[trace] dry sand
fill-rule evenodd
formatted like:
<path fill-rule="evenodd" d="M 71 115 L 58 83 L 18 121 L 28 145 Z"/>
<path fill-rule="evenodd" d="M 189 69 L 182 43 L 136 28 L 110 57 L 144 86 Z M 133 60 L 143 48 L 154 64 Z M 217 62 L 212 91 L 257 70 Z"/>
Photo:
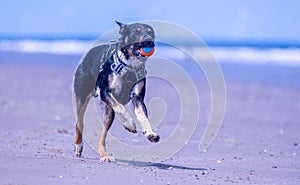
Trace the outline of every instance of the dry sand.
<path fill-rule="evenodd" d="M 0 184 L 6 185 L 33 184 L 156 184 L 265 184 L 300 184 L 300 137 L 299 133 L 300 107 L 300 68 L 292 68 L 280 66 L 261 65 L 222 64 L 227 88 L 227 104 L 226 113 L 222 127 L 216 139 L 206 152 L 202 153 L 198 152 L 198 142 L 201 137 L 204 126 L 200 124 L 191 140 L 183 149 L 169 160 L 159 163 L 135 162 L 125 161 L 121 164 L 111 163 L 100 163 L 98 154 L 86 145 L 84 151 L 82 159 L 73 158 L 74 118 L 72 106 L 72 93 L 71 88 L 73 72 L 80 58 L 79 56 L 70 56 L 39 54 L 32 54 L 0 52 L 0 123 L 0 137 L 1 141 L 0 154 Z M 209 99 L 209 92 L 206 88 L 202 88 L 200 97 L 204 102 L 201 108 L 201 115 L 208 116 L 210 107 L 204 99 Z M 114 125 L 115 132 L 125 136 L 131 135 L 122 129 L 120 125 Z M 162 129 L 160 133 L 162 137 L 167 132 Z M 148 96 L 156 91 L 148 90 Z"/>

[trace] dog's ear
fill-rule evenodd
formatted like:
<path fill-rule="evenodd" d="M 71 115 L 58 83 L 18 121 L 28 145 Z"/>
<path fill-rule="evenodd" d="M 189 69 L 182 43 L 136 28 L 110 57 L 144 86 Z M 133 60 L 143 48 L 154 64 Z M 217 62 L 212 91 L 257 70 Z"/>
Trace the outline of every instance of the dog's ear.
<path fill-rule="evenodd" d="M 119 32 L 122 36 L 123 35 L 127 26 L 126 24 L 119 22 L 116 20 L 114 21 L 119 25 L 120 29 Z"/>

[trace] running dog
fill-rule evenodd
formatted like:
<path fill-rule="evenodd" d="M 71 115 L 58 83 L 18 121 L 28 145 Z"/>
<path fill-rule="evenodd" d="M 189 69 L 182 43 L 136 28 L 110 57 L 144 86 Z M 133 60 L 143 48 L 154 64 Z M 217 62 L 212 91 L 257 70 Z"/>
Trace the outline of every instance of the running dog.
<path fill-rule="evenodd" d="M 130 113 L 125 109 L 124 105 L 131 101 L 134 107 L 134 111 L 137 118 L 141 125 L 143 133 L 151 142 L 158 142 L 160 138 L 158 134 L 153 131 L 148 120 L 147 111 L 144 101 L 146 82 L 146 74 L 145 63 L 148 57 L 141 52 L 141 48 L 154 48 L 154 42 L 155 34 L 153 29 L 150 25 L 138 23 L 126 24 L 115 21 L 119 26 L 119 33 L 121 36 L 117 41 L 99 45 L 89 50 L 76 69 L 74 77 L 74 92 L 76 104 L 77 119 L 76 126 L 76 134 L 74 142 L 75 157 L 81 157 L 83 149 L 83 119 L 86 108 L 89 101 L 92 96 L 97 97 L 100 95 L 100 99 L 105 103 L 105 107 L 104 126 L 98 144 L 98 149 L 100 156 L 100 161 L 105 162 L 111 162 L 115 160 L 107 154 L 106 149 L 105 141 L 107 133 L 111 126 L 116 115 L 127 131 L 136 133 L 136 126 Z"/>

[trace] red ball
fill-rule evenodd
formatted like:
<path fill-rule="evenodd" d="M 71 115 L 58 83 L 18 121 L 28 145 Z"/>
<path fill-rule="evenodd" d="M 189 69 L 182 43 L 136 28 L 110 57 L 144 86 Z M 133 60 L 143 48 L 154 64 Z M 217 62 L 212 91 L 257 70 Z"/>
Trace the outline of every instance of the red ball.
<path fill-rule="evenodd" d="M 140 48 L 140 52 L 142 56 L 151 56 L 154 52 L 155 51 L 154 47 L 143 47 L 145 48 Z"/>

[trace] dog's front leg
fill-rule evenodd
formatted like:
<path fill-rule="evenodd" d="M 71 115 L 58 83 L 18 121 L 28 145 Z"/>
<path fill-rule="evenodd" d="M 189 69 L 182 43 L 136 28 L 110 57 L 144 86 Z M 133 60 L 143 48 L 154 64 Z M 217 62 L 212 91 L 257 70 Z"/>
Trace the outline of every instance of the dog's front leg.
<path fill-rule="evenodd" d="M 114 98 L 109 89 L 110 88 L 105 88 L 107 89 L 101 90 L 100 95 L 101 95 L 101 99 L 109 105 L 114 111 L 125 128 L 127 130 L 130 132 L 134 133 L 138 132 L 136 130 L 136 126 L 133 120 L 133 119 L 128 111 L 126 111 L 125 107 Z"/>
<path fill-rule="evenodd" d="M 144 103 L 145 89 L 145 79 L 143 79 L 134 86 L 131 96 L 131 100 L 133 104 L 136 116 L 141 125 L 143 132 L 144 135 L 152 142 L 158 142 L 160 139 L 159 135 L 152 130 L 149 120 L 148 121 L 147 109 Z"/>

